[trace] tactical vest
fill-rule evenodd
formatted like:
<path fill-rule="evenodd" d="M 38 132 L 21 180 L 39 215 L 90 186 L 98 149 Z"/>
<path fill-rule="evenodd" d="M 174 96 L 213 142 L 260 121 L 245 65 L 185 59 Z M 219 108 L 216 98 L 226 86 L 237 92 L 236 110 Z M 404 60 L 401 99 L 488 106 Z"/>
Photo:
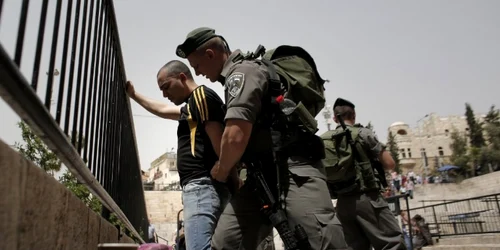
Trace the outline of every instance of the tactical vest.
<path fill-rule="evenodd" d="M 324 86 L 325 80 L 321 78 L 313 58 L 303 48 L 294 46 L 282 45 L 268 51 L 260 44 L 255 52 L 242 55 L 241 60 L 250 60 L 255 61 L 266 67 L 268 72 L 268 91 L 265 98 L 271 102 L 264 101 L 262 117 L 265 123 L 273 127 L 273 131 L 282 135 L 273 134 L 273 149 L 287 151 L 287 155 L 300 155 L 312 159 L 318 160 L 324 158 L 322 140 L 314 134 L 318 131 L 316 116 L 324 106 L 325 102 L 324 91 Z M 295 102 L 297 106 L 291 114 L 284 117 L 278 109 L 275 100 L 280 95 Z"/>
<path fill-rule="evenodd" d="M 280 95 L 295 102 L 297 106 L 293 112 L 288 118 L 289 122 L 297 124 L 304 130 L 314 134 L 318 131 L 317 124 L 315 117 L 325 106 L 324 85 L 326 81 L 322 79 L 318 71 L 314 60 L 308 52 L 302 48 L 297 46 L 282 45 L 267 51 L 264 46 L 259 45 L 255 52 L 250 52 L 243 56 L 243 60 L 253 60 L 258 61 L 266 66 L 268 70 L 269 76 L 268 80 L 269 84 L 269 93 L 273 99 Z"/>
<path fill-rule="evenodd" d="M 353 142 L 354 140 L 355 149 L 348 143 L 343 129 L 339 126 L 334 130 L 328 131 L 321 135 L 325 146 L 325 158 L 322 160 L 326 171 L 327 181 L 331 190 L 337 194 L 342 194 L 358 192 L 365 192 L 375 190 L 380 190 L 380 184 L 372 166 L 372 162 L 368 154 L 369 150 L 365 146 L 363 139 L 359 135 L 360 129 L 364 127 L 356 123 L 354 126 L 348 126 Z"/>

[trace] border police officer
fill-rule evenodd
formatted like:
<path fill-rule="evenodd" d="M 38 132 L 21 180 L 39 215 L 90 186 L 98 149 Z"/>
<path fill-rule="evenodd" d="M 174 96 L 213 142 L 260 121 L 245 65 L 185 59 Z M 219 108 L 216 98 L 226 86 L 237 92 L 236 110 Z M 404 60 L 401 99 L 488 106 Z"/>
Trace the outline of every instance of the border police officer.
<path fill-rule="evenodd" d="M 177 47 L 176 53 L 179 57 L 187 58 L 197 75 L 203 75 L 212 82 L 218 81 L 224 85 L 227 110 L 225 118 L 226 124 L 222 139 L 219 163 L 212 171 L 212 176 L 219 181 L 225 181 L 232 168 L 239 162 L 244 162 L 258 160 L 264 164 L 263 172 L 270 187 L 276 186 L 275 165 L 273 160 L 270 128 L 263 120 L 266 111 L 269 74 L 265 66 L 254 60 L 243 60 L 243 53 L 239 50 L 231 52 L 224 38 L 216 34 L 214 29 L 207 28 L 198 28 L 189 33 L 184 42 Z M 296 151 L 288 160 L 289 171 L 287 171 L 286 182 L 282 188 L 285 208 L 291 228 L 299 224 L 306 230 L 312 249 L 345 249 L 345 245 L 340 226 L 334 222 L 334 210 L 326 183 L 323 166 L 320 159 L 313 161 Z M 213 249 L 255 249 L 272 231 L 272 227 L 267 219 L 260 215 L 260 205 L 256 196 L 245 184 L 224 211 L 219 221 L 212 242 Z M 301 151 L 307 154 L 307 149 Z"/>
<path fill-rule="evenodd" d="M 334 104 L 333 110 L 335 123 L 339 123 L 338 114 L 344 121 L 353 142 L 350 147 L 346 145 L 348 139 L 341 139 L 345 134 L 345 130 L 339 125 L 335 130 L 327 132 L 321 136 L 325 140 L 330 140 L 330 143 L 325 142 L 326 157 L 324 161 L 329 182 L 335 180 L 331 190 L 337 195 L 337 202 L 336 206 L 337 216 L 342 225 L 346 242 L 350 249 L 359 250 L 369 250 L 373 246 L 374 250 L 389 249 L 406 249 L 403 241 L 401 230 L 396 219 L 390 210 L 387 203 L 382 196 L 380 182 L 376 176 L 377 170 L 372 169 L 374 162 L 378 160 L 386 171 L 395 168 L 395 163 L 389 152 L 385 150 L 385 146 L 380 143 L 372 131 L 355 123 L 356 114 L 354 104 L 339 97 Z M 349 161 L 346 157 L 353 157 L 354 161 Z M 379 176 L 385 177 L 383 172 Z M 348 168 L 352 166 L 352 171 Z M 344 149 L 341 153 L 337 152 Z"/>

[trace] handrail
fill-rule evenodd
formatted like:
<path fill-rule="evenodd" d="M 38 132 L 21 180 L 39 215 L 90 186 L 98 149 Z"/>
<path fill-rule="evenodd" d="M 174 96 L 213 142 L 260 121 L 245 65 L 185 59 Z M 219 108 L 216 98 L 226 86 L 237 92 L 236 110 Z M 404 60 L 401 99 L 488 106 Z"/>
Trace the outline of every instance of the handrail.
<path fill-rule="evenodd" d="M 0 42 L 0 95 L 41 140 L 56 154 L 59 159 L 78 180 L 88 188 L 90 192 L 103 203 L 103 217 L 109 220 L 109 212 L 113 212 L 124 225 L 139 241 L 144 242 L 143 236 L 137 232 L 147 230 L 147 215 L 135 132 L 130 102 L 125 92 L 126 77 L 113 1 L 109 0 L 57 0 L 53 20 L 47 17 L 49 1 L 43 0 L 41 4 L 41 13 L 38 25 L 38 39 L 31 44 L 25 43 L 25 37 L 28 15 L 34 11 L 29 9 L 31 1 L 23 0 L 19 22 L 15 51 L 12 59 L 6 51 L 4 45 Z M 34 63 L 30 82 L 20 70 L 21 60 L 25 63 Z M 44 52 L 45 28 L 53 25 L 50 50 Z M 44 67 L 48 68 L 45 97 L 39 96 L 36 91 L 44 86 L 44 82 L 39 81 L 40 75 L 45 73 Z M 57 104 L 55 115 L 50 112 L 54 87 L 58 87 Z M 23 47 L 36 46 L 34 58 L 23 57 Z M 62 42 L 62 58 L 57 60 L 58 46 Z M 60 59 L 60 76 L 56 78 L 55 70 Z M 43 55 L 48 55 L 50 61 L 45 66 Z M 0 18 L 5 10 L 0 0 Z M 2 27 L 11 24 L 1 19 Z M 59 27 L 63 31 L 59 40 Z M 63 10 L 65 5 L 66 11 L 65 17 Z"/>
<path fill-rule="evenodd" d="M 144 243 L 141 237 L 120 208 L 102 186 L 96 180 L 74 147 L 68 147 L 71 143 L 54 121 L 36 94 L 29 85 L 16 66 L 8 59 L 8 55 L 1 44 L 0 46 L 0 80 L 0 95 L 11 107 L 31 128 L 62 161 L 81 183 L 85 184 L 94 195 L 111 211 L 115 212 L 118 218 L 123 221 L 129 230 L 139 239 Z"/>

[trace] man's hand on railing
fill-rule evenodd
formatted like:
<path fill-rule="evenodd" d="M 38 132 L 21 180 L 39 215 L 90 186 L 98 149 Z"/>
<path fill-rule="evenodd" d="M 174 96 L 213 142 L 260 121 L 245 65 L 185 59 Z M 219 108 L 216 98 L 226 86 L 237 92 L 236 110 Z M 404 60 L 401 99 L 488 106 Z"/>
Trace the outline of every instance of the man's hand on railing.
<path fill-rule="evenodd" d="M 134 98 L 135 96 L 135 90 L 134 86 L 131 81 L 127 81 L 126 84 L 126 90 L 127 94 L 130 98 Z"/>
<path fill-rule="evenodd" d="M 162 118 L 174 120 L 178 120 L 180 117 L 181 110 L 180 112 L 181 107 L 166 104 L 166 103 L 149 98 L 135 91 L 135 88 L 131 81 L 127 81 L 125 86 L 126 90 L 128 96 L 135 101 L 144 108 L 151 113 L 157 116 Z"/>

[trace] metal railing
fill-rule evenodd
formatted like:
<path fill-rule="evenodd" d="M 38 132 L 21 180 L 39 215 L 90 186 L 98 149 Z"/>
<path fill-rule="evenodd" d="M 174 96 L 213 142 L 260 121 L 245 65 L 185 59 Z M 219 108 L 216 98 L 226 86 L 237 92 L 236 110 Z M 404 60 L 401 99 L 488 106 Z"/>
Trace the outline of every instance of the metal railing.
<path fill-rule="evenodd" d="M 387 197 L 385 198 L 391 211 L 398 219 L 401 214 L 401 211 L 403 211 L 401 204 L 401 199 L 403 199 L 405 204 L 406 210 L 405 208 L 408 218 L 411 218 L 411 212 L 409 208 L 409 202 L 408 197 L 411 196 L 407 193 L 405 194 L 398 195 Z M 413 230 L 411 226 L 408 226 L 408 237 L 411 239 L 413 238 Z M 406 246 L 413 250 L 413 241 L 411 240 L 409 242 L 410 246 Z"/>
<path fill-rule="evenodd" d="M 410 209 L 412 216 L 420 214 L 430 226 L 432 235 L 439 237 L 446 236 L 473 234 L 496 233 L 500 233 L 500 193 L 487 195 L 435 204 Z"/>
<path fill-rule="evenodd" d="M 126 77 L 114 9 L 113 0 L 67 0 L 13 1 L 7 10 L 4 1 L 0 0 L 0 30 L 7 28 L 15 30 L 17 25 L 17 33 L 11 33 L 0 43 L 0 95 L 8 104 L 32 129 L 58 157 L 67 168 L 100 199 L 103 205 L 103 217 L 108 219 L 112 211 L 138 239 L 143 240 L 138 231 L 143 231 L 147 235 L 148 223 L 136 142 L 130 104 L 125 92 Z M 13 4 L 20 5 L 19 22 L 2 21 L 6 15 L 16 12 Z M 9 56 L 5 46 L 9 42 L 7 38 L 13 38 L 15 46 L 13 56 Z M 35 20 L 34 28 L 30 30 L 29 20 Z M 37 37 L 30 40 L 25 37 Z M 35 52 L 30 55 L 31 48 Z"/>

